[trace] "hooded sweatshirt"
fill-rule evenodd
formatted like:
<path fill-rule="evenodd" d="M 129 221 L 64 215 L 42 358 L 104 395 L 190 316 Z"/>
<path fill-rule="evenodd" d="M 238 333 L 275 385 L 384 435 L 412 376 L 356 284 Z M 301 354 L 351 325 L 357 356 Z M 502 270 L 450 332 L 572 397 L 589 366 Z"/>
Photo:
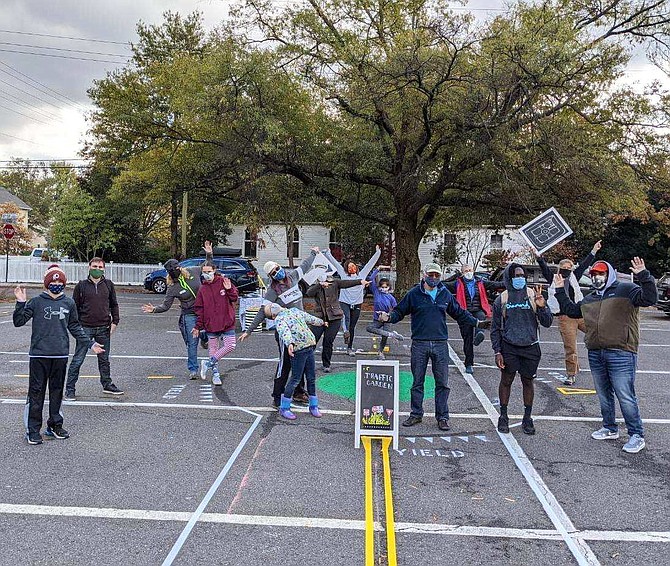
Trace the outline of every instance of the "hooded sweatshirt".
<path fill-rule="evenodd" d="M 218 273 L 211 283 L 203 283 L 200 287 L 194 305 L 194 310 L 197 316 L 195 328 L 213 333 L 224 332 L 235 328 L 235 309 L 234 304 L 238 299 L 239 295 L 237 287 L 232 283 L 230 289 L 225 289 L 223 285 L 224 278 Z"/>
<path fill-rule="evenodd" d="M 539 324 L 548 328 L 552 325 L 553 316 L 548 306 L 538 307 L 534 311 L 528 296 L 527 286 L 520 290 L 516 290 L 512 285 L 512 279 L 515 270 L 520 265 L 512 263 L 504 271 L 503 279 L 507 292 L 507 301 L 505 307 L 505 316 L 503 317 L 502 295 L 498 296 L 494 302 L 491 332 L 491 340 L 494 353 L 501 353 L 502 342 L 521 347 L 530 346 L 539 342 Z"/>
<path fill-rule="evenodd" d="M 608 279 L 604 289 L 594 291 L 576 304 L 570 300 L 563 289 L 556 289 L 556 296 L 562 311 L 571 318 L 583 318 L 586 328 L 585 341 L 588 350 L 604 349 L 618 349 L 636 353 L 639 346 L 639 307 L 652 306 L 657 302 L 658 296 L 655 280 L 646 268 L 637 275 L 640 285 L 630 282 L 618 281 L 615 269 L 606 261 L 608 269 Z"/>

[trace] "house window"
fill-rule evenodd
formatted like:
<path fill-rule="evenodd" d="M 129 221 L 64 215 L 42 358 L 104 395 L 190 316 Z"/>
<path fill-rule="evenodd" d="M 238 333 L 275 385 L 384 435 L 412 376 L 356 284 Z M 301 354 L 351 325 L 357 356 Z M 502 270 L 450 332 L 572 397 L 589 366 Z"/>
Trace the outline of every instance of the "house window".
<path fill-rule="evenodd" d="M 253 258 L 257 257 L 257 231 L 246 228 L 244 236 L 244 253 L 245 257 L 249 257 Z"/>
<path fill-rule="evenodd" d="M 329 239 L 329 248 L 333 257 L 339 261 L 343 260 L 342 259 L 342 245 L 341 234 L 338 229 L 334 228 L 330 230 Z"/>
<path fill-rule="evenodd" d="M 298 228 L 294 228 L 292 239 L 289 234 L 289 236 L 287 239 L 287 257 L 291 257 L 296 258 L 300 257 L 299 244 L 299 232 Z"/>
<path fill-rule="evenodd" d="M 491 234 L 490 239 L 490 248 L 493 249 L 503 249 L 503 235 L 499 234 Z"/>

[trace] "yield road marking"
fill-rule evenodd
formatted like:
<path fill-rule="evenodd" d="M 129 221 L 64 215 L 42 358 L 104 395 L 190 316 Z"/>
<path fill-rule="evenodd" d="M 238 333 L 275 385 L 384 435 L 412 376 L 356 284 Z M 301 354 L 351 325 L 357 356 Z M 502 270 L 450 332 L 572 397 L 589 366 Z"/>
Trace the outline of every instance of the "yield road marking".
<path fill-rule="evenodd" d="M 597 390 L 591 389 L 584 389 L 565 387 L 557 387 L 557 391 L 558 391 L 564 395 L 574 395 L 591 394 L 595 394 Z"/>

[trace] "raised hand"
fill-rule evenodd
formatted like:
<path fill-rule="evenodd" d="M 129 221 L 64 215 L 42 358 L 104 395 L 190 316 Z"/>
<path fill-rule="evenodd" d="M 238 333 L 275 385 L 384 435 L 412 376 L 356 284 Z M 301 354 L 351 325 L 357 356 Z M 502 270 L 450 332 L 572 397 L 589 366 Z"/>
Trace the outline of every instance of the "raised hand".
<path fill-rule="evenodd" d="M 642 271 L 646 269 L 644 261 L 642 258 L 635 256 L 631 261 L 632 265 L 630 269 L 632 273 L 636 275 L 640 273 Z"/>
<path fill-rule="evenodd" d="M 541 285 L 537 285 L 535 288 L 535 302 L 538 307 L 543 308 L 546 306 L 546 300 L 542 294 L 542 290 L 543 290 Z"/>
<path fill-rule="evenodd" d="M 141 308 L 144 313 L 150 313 L 154 312 L 155 308 L 152 304 L 148 303 L 149 304 L 143 304 Z"/>
<path fill-rule="evenodd" d="M 591 252 L 594 255 L 596 255 L 598 251 L 602 248 L 602 242 L 603 241 L 599 240 L 594 245 Z"/>
<path fill-rule="evenodd" d="M 26 302 L 27 298 L 26 290 L 21 285 L 17 285 L 14 290 L 14 294 L 16 298 L 17 302 Z"/>
<path fill-rule="evenodd" d="M 223 285 L 224 289 L 229 290 L 231 289 L 232 285 L 232 284 L 231 280 L 227 277 L 224 276 L 223 279 Z"/>
<path fill-rule="evenodd" d="M 310 250 L 317 254 L 320 252 L 320 248 L 317 246 L 313 246 L 315 247 L 311 247 Z"/>
<path fill-rule="evenodd" d="M 371 281 L 367 280 L 361 280 L 361 285 L 366 288 L 371 284 Z"/>
<path fill-rule="evenodd" d="M 531 250 L 535 257 L 540 258 L 541 256 L 541 255 L 537 250 L 536 248 L 532 247 Z"/>
<path fill-rule="evenodd" d="M 558 289 L 564 287 L 564 279 L 560 273 L 556 273 L 554 276 L 553 281 L 556 289 Z"/>
<path fill-rule="evenodd" d="M 211 241 L 207 240 L 204 243 L 203 248 L 207 254 L 212 254 L 213 252 L 213 247 Z"/>

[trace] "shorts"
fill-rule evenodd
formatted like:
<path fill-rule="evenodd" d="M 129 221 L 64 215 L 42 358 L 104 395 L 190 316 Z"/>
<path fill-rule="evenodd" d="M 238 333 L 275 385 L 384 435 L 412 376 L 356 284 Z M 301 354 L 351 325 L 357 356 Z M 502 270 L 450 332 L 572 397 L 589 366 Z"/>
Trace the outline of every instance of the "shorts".
<path fill-rule="evenodd" d="M 518 372 L 523 378 L 535 378 L 541 357 L 541 352 L 539 343 L 528 346 L 517 346 L 503 341 L 501 351 L 505 365 L 505 373 L 510 373 L 515 374 Z"/>

